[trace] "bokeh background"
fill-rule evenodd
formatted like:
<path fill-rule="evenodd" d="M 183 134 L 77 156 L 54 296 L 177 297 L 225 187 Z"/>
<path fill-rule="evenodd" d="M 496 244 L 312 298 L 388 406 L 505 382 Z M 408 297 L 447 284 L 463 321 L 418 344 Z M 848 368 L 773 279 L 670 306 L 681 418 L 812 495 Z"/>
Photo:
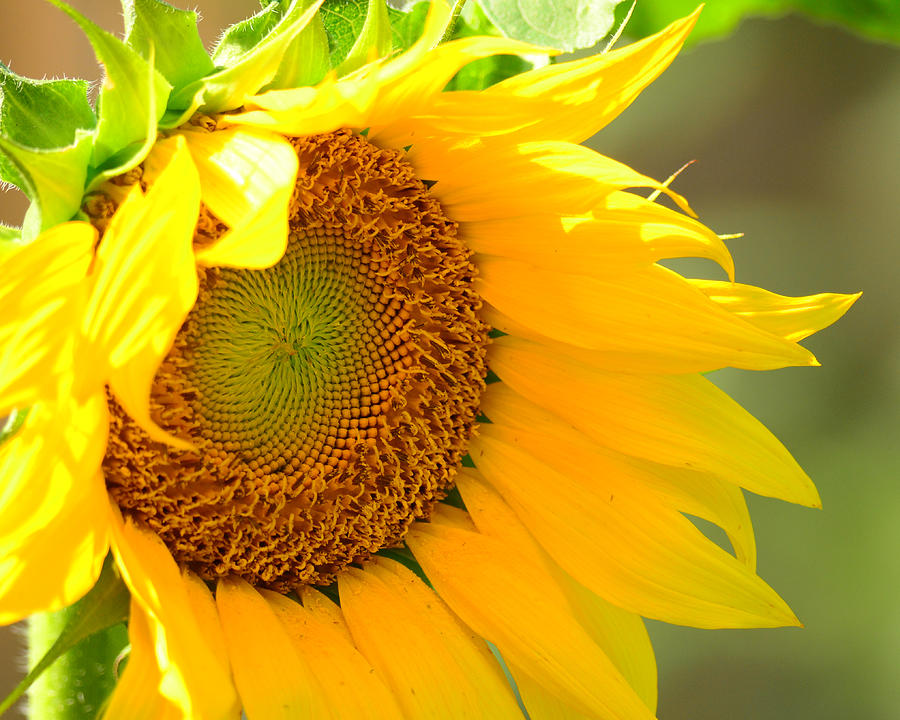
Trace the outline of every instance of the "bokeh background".
<path fill-rule="evenodd" d="M 803 630 L 703 631 L 650 623 L 660 669 L 660 720 L 847 720 L 895 720 L 900 706 L 900 300 L 897 286 L 900 263 L 900 48 L 868 42 L 835 28 L 788 16 L 778 20 L 746 20 L 730 38 L 689 49 L 624 114 L 592 141 L 595 148 L 662 180 L 688 160 L 697 160 L 675 183 L 708 225 L 720 233 L 745 232 L 745 238 L 729 241 L 737 263 L 737 279 L 786 294 L 865 291 L 863 297 L 842 322 L 805 342 L 824 366 L 762 373 L 723 371 L 713 377 L 783 440 L 819 486 L 825 507 L 818 512 L 752 496 L 751 507 L 758 536 L 760 574 L 782 594 L 806 625 Z M 100 78 L 89 46 L 68 18 L 46 3 L 0 0 L 0 59 L 20 75 Z M 205 41 L 212 43 L 222 27 L 257 10 L 257 0 L 174 0 L 175 5 L 199 7 Z M 24 648 L 16 627 L 0 630 L 0 697 L 22 676 Z M 69 0 L 72 5 L 109 30 L 120 31 L 121 18 L 118 0 Z M 0 222 L 19 223 L 27 205 L 16 191 L 0 192 Z M 706 275 L 712 268 L 694 263 L 683 270 Z"/>

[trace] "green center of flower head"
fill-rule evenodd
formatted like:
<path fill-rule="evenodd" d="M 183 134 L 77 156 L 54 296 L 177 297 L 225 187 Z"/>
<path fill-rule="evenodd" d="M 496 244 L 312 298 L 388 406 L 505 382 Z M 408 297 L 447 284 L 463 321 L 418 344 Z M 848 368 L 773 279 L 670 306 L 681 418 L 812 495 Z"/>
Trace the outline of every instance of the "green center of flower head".
<path fill-rule="evenodd" d="M 345 131 L 293 141 L 300 163 L 287 250 L 281 262 L 267 270 L 202 269 L 198 299 L 155 378 L 151 401 L 153 417 L 165 430 L 194 443 L 200 452 L 179 452 L 153 441 L 115 405 L 105 466 L 108 488 L 122 510 L 156 531 L 176 558 L 208 579 L 236 573 L 254 584 L 285 590 L 303 583 L 328 583 L 341 568 L 401 541 L 412 520 L 427 517 L 434 502 L 449 489 L 472 430 L 483 385 L 487 328 L 477 315 L 479 301 L 471 286 L 475 267 L 440 206 L 397 153 L 378 149 L 361 137 Z M 207 213 L 198 228 L 221 228 Z"/>

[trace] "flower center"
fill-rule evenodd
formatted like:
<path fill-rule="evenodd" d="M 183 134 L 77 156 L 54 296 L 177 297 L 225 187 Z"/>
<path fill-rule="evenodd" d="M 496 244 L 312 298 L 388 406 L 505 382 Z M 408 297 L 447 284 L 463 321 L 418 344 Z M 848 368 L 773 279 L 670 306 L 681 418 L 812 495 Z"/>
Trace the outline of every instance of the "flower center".
<path fill-rule="evenodd" d="M 181 452 L 152 441 L 114 402 L 109 445 L 104 463 L 108 489 L 122 510 L 156 531 L 176 558 L 209 580 L 234 573 L 255 584 L 284 591 L 303 583 L 328 584 L 345 565 L 362 560 L 382 548 L 398 545 L 413 520 L 427 518 L 434 503 L 448 491 L 471 434 L 484 384 L 487 328 L 476 314 L 481 304 L 471 285 L 475 271 L 469 253 L 439 205 L 396 152 L 379 149 L 351 132 L 344 131 L 292 141 L 301 164 L 291 209 L 289 246 L 281 262 L 267 270 L 200 269 L 200 295 L 154 379 L 151 401 L 153 419 L 170 432 L 194 443 L 200 452 Z M 208 218 L 198 226 L 198 235 L 217 225 Z"/>

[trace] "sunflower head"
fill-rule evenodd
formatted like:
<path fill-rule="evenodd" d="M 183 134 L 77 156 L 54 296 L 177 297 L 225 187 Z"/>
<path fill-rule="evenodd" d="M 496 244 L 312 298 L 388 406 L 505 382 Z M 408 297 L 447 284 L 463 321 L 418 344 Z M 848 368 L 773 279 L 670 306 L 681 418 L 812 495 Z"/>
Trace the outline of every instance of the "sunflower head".
<path fill-rule="evenodd" d="M 275 2 L 225 34 L 210 57 L 201 46 L 193 15 L 153 0 L 126 2 L 126 39 L 112 37 L 58 0 L 52 0 L 84 28 L 107 72 L 96 110 L 69 85 L 26 83 L 4 97 L 0 169 L 32 195 L 33 210 L 3 248 L 0 413 L 15 418 L 0 453 L 0 560 L 13 570 L 0 586 L 0 618 L 7 622 L 72 603 L 94 585 L 108 551 L 130 594 L 131 657 L 105 713 L 128 718 L 135 708 L 197 718 L 364 717 L 521 717 L 521 704 L 534 717 L 652 718 L 656 705 L 655 662 L 641 616 L 701 627 L 756 627 L 798 623 L 788 606 L 755 574 L 756 548 L 742 489 L 816 506 L 816 489 L 781 443 L 702 375 L 721 366 L 760 370 L 817 363 L 797 341 L 840 318 L 857 296 L 826 294 L 790 299 L 736 281 L 728 248 L 670 187 L 579 144 L 614 118 L 673 60 L 697 14 L 619 51 L 539 66 L 480 90 L 463 89 L 469 63 L 504 56 L 549 57 L 553 51 L 494 35 L 466 34 L 444 43 L 452 13 L 440 1 L 403 17 L 372 0 L 352 41 L 342 44 L 327 3 Z M 30 101 L 62 119 L 29 145 L 10 131 Z M 685 255 L 717 261 L 728 280 L 688 280 L 660 262 Z M 726 530 L 733 553 L 710 542 L 684 515 L 707 519 Z M 680 212 L 654 201 L 666 192 Z"/>

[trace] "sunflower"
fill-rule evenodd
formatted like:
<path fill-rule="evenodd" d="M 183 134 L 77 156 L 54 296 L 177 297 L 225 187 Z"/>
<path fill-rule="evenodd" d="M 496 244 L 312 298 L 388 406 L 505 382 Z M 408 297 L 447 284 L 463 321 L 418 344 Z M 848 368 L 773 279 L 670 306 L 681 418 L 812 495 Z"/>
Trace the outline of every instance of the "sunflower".
<path fill-rule="evenodd" d="M 91 190 L 82 204 L 89 221 L 60 222 L 4 256 L 0 414 L 30 408 L 1 451 L 0 621 L 70 605 L 92 587 L 109 550 L 131 594 L 129 659 L 106 709 L 106 717 L 277 718 L 516 718 L 525 706 L 531 718 L 652 718 L 656 707 L 656 665 L 642 617 L 705 628 L 797 625 L 786 603 L 755 574 L 756 546 L 741 488 L 809 506 L 820 504 L 814 486 L 781 443 L 702 375 L 721 366 L 760 370 L 817 363 L 797 341 L 837 320 L 857 297 L 829 294 L 790 299 L 733 281 L 733 261 L 721 239 L 695 219 L 683 198 L 662 184 L 579 144 L 612 120 L 672 61 L 697 14 L 623 50 L 537 68 L 480 91 L 441 92 L 462 66 L 480 57 L 547 52 L 496 36 L 441 42 L 449 10 L 435 2 L 421 38 L 408 50 L 311 85 L 281 88 L 187 107 L 185 122 L 154 134 L 139 161 Z M 729 281 L 688 280 L 658 262 L 682 256 L 709 258 L 725 268 Z M 725 529 L 734 554 L 709 541 L 684 514 L 703 518 Z M 683 213 L 629 191 L 636 187 L 666 193 Z"/>

